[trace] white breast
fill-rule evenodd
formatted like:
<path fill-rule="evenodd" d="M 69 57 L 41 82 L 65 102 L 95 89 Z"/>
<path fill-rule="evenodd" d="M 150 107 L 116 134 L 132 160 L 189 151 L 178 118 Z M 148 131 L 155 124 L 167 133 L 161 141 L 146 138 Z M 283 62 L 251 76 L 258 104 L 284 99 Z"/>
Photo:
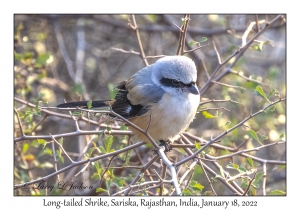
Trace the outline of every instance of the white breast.
<path fill-rule="evenodd" d="M 150 113 L 151 115 L 151 120 L 150 125 L 148 131 L 154 140 L 172 140 L 172 138 L 181 133 L 187 128 L 194 118 L 200 101 L 200 96 L 186 93 L 184 92 L 175 96 L 166 93 L 160 101 L 156 104 L 151 107 L 151 111 L 144 115 L 131 120 L 134 123 L 138 126 L 144 129 L 147 127 L 150 119 Z M 147 142 L 147 138 L 144 135 L 140 133 L 135 131 L 140 139 Z"/>

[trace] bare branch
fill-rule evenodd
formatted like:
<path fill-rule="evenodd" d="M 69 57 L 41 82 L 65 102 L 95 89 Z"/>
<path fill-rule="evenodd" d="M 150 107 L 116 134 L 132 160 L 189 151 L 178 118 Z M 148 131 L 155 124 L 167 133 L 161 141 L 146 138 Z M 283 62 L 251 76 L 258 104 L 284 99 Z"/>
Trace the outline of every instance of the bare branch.
<path fill-rule="evenodd" d="M 202 169 L 206 177 L 207 181 L 208 181 L 215 196 L 217 196 L 217 194 L 214 189 L 212 185 L 212 183 L 209 177 L 208 176 L 206 171 L 203 165 L 202 159 L 201 161 L 199 158 L 199 162 Z"/>
<path fill-rule="evenodd" d="M 172 182 L 175 189 L 177 195 L 180 195 L 181 193 L 180 187 L 179 187 L 178 183 L 177 176 L 174 164 L 171 162 L 170 162 L 168 158 L 163 158 L 166 157 L 164 153 L 162 148 L 161 148 L 157 151 L 159 155 L 163 161 L 168 167 L 171 172 L 172 178 Z"/>
<path fill-rule="evenodd" d="M 243 196 L 247 195 L 248 192 L 252 184 L 252 183 L 254 180 L 256 176 L 257 171 L 257 169 L 254 173 L 253 177 L 250 181 L 248 186 L 243 195 L 245 195 Z"/>
<path fill-rule="evenodd" d="M 157 180 L 159 181 L 153 181 L 145 182 L 135 185 L 130 185 L 129 189 L 130 187 L 130 191 L 131 190 L 136 187 L 139 187 L 152 184 L 159 184 L 147 189 L 158 188 L 159 188 L 161 184 L 161 180 Z M 127 189 L 128 191 L 127 187 L 126 189 L 119 191 L 116 193 L 111 196 L 116 196 L 126 192 Z M 166 180 L 162 180 L 162 182 L 167 183 L 171 183 L 171 181 Z M 140 191 L 141 190 L 137 191 L 134 193 L 140 192 Z"/>
<path fill-rule="evenodd" d="M 56 20 L 53 21 L 54 30 L 58 44 L 60 51 L 64 60 L 66 64 L 69 75 L 74 82 L 75 82 L 75 72 L 73 67 L 73 63 L 70 58 L 67 52 L 63 39 L 63 37 L 60 31 L 60 27 Z"/>
<path fill-rule="evenodd" d="M 48 116 L 46 113 L 45 115 L 34 127 L 31 131 L 30 134 L 32 134 L 37 128 L 37 127 L 41 125 Z"/>
<path fill-rule="evenodd" d="M 140 53 L 133 50 L 128 51 L 120 48 L 116 48 L 112 47 L 111 49 L 117 51 L 127 54 L 141 55 L 140 54 Z"/>
<path fill-rule="evenodd" d="M 52 141 L 53 139 L 57 145 L 61 148 L 64 153 L 73 164 L 74 162 L 72 159 L 64 149 L 60 143 L 51 135 L 51 133 L 48 134 L 52 137 Z"/>
<path fill-rule="evenodd" d="M 41 178 L 27 182 L 22 184 L 18 184 L 14 185 L 14 189 L 22 188 L 23 187 L 34 184 L 38 182 L 44 182 L 50 178 L 70 169 L 76 166 L 85 164 L 89 162 L 92 162 L 109 157 L 111 156 L 120 154 L 128 150 L 130 150 L 136 147 L 138 147 L 144 144 L 143 142 L 140 142 L 135 144 L 119 150 L 115 151 L 114 152 L 98 156 L 84 160 L 76 162 L 74 162 L 64 168 L 61 169 L 55 172 Z"/>
<path fill-rule="evenodd" d="M 185 172 L 181 177 L 179 181 L 180 185 L 181 184 L 189 173 L 193 170 L 196 165 L 198 161 L 196 158 L 188 168 L 189 169 L 185 171 Z"/>
<path fill-rule="evenodd" d="M 217 108 L 210 108 L 200 109 L 199 112 L 207 111 L 212 110 L 218 110 L 222 109 L 227 111 L 231 111 L 230 110 L 224 107 L 221 107 Z"/>
<path fill-rule="evenodd" d="M 229 178 L 229 179 L 226 180 L 229 182 L 231 182 L 244 176 L 247 176 L 251 174 L 256 172 L 256 169 L 251 169 L 253 170 L 250 170 L 246 172 L 240 173 L 234 176 Z"/>
<path fill-rule="evenodd" d="M 216 68 L 206 83 L 201 87 L 200 91 L 200 95 L 203 95 L 204 93 L 208 88 L 211 84 L 212 80 L 217 81 L 218 81 L 222 78 L 227 74 L 229 73 L 229 72 L 243 54 L 257 37 L 258 37 L 276 22 L 281 18 L 281 15 L 279 15 L 273 19 L 269 24 L 266 24 L 264 28 L 263 28 L 251 38 L 248 42 L 244 44 L 239 48 L 230 56 L 224 61 L 216 67 Z M 217 77 L 215 79 L 215 76 L 220 70 L 231 58 L 235 57 L 235 60 L 231 63 L 229 67 L 227 67 L 225 71 Z"/>
<path fill-rule="evenodd" d="M 14 109 L 15 113 L 16 114 L 19 126 L 20 129 L 21 137 L 25 137 L 24 131 L 23 130 L 22 123 L 21 123 L 19 115 L 17 111 L 15 110 L 17 109 Z"/>
<path fill-rule="evenodd" d="M 220 55 L 217 49 L 214 41 L 212 41 L 214 49 L 216 53 L 218 60 L 219 65 L 223 64 L 222 63 L 220 56 Z"/>
<path fill-rule="evenodd" d="M 50 109 L 61 110 L 56 107 L 40 107 L 41 109 L 40 111 L 45 113 L 47 115 L 52 116 L 56 116 L 62 118 L 71 119 L 75 120 L 74 119 L 72 116 L 55 112 L 50 111 L 47 109 Z M 83 116 L 79 116 L 81 117 L 77 120 L 80 120 L 86 122 L 90 124 L 99 126 L 106 129 L 107 125 L 104 125 L 102 126 L 98 124 L 100 123 L 93 120 L 91 120 Z M 14 97 L 14 100 L 19 102 L 20 103 L 21 103 L 32 108 L 34 108 L 37 106 L 34 104 L 30 103 L 27 101 L 20 99 L 16 97 Z M 113 129 L 117 129 L 116 127 L 112 126 Z M 72 110 L 77 110 L 77 108 L 76 108 Z"/>
<path fill-rule="evenodd" d="M 88 162 L 78 173 L 74 175 L 74 178 L 78 176 L 79 174 L 84 172 L 91 163 L 92 162 Z"/>
<path fill-rule="evenodd" d="M 54 161 L 55 170 L 57 173 L 58 169 L 58 161 L 57 161 L 55 149 L 54 142 L 51 143 L 52 149 L 52 153 Z M 59 182 L 60 181 L 59 174 L 57 174 L 57 178 Z"/>
<path fill-rule="evenodd" d="M 218 102 L 223 102 L 221 103 L 226 102 L 232 102 L 237 104 L 241 104 L 238 102 L 230 99 L 228 100 L 218 100 L 213 99 L 206 101 L 202 102 L 201 101 L 199 105 L 201 106 L 207 103 Z"/>
<path fill-rule="evenodd" d="M 255 22 L 255 21 L 250 23 L 250 24 L 242 37 L 242 47 L 246 45 L 247 41 L 246 40 L 253 27 L 256 23 L 258 24 L 262 24 L 267 22 L 264 20 L 260 20 L 262 21 Z"/>
<path fill-rule="evenodd" d="M 130 186 L 134 185 L 141 177 L 141 174 L 143 174 L 145 170 L 149 168 L 152 164 L 152 163 L 156 161 L 159 157 L 158 155 L 154 155 L 154 157 L 152 157 L 152 159 L 145 164 L 144 164 L 142 168 L 139 172 L 131 182 L 129 186 L 129 188 L 125 189 L 124 190 L 124 195 L 128 195 L 132 189 Z"/>
<path fill-rule="evenodd" d="M 280 102 L 285 101 L 285 99 L 279 99 L 279 100 L 270 104 L 263 109 L 257 112 L 252 115 L 249 116 L 243 120 L 239 123 L 228 130 L 224 132 L 210 141 L 200 149 L 192 155 L 176 163 L 175 166 L 178 167 L 179 165 L 184 163 L 194 158 L 201 152 L 210 145 L 212 144 L 224 136 L 228 133 L 240 126 L 244 124 L 247 121 L 257 115 L 262 113 L 268 108 Z"/>
<path fill-rule="evenodd" d="M 128 51 L 120 48 L 116 48 L 112 47 L 111 49 L 117 51 L 127 54 L 141 55 L 139 54 L 141 53 L 132 50 Z M 145 57 L 146 59 L 151 58 L 149 59 L 159 58 L 167 56 L 168 55 L 156 55 L 154 56 L 147 56 Z"/>
<path fill-rule="evenodd" d="M 132 28 L 136 31 L 136 35 L 137 35 L 138 42 L 140 49 L 140 53 L 141 53 L 140 55 L 144 62 L 147 67 L 149 65 L 144 52 L 142 44 L 140 37 L 139 31 L 138 28 L 135 17 L 135 15 L 132 15 L 133 24 L 134 24 Z"/>
<path fill-rule="evenodd" d="M 263 174 L 264 172 L 263 179 L 263 186 L 262 184 L 263 188 L 262 186 L 263 190 L 263 194 L 265 197 L 266 193 L 266 184 L 267 170 L 266 163 L 263 163 Z"/>
<path fill-rule="evenodd" d="M 102 132 L 105 134 L 118 135 L 132 135 L 132 133 L 131 131 L 119 130 L 113 130 L 109 131 L 105 130 L 95 131 L 97 130 L 87 131 L 80 130 L 78 131 L 67 133 L 51 135 L 45 135 L 27 136 L 21 136 L 19 137 L 14 139 L 14 142 L 24 141 L 25 140 L 30 140 L 43 139 L 48 140 L 52 139 L 52 135 L 54 138 L 69 137 L 81 135 L 90 135 L 95 134 L 97 135 Z"/>
<path fill-rule="evenodd" d="M 193 52 L 204 47 L 208 46 L 210 44 L 206 44 L 201 46 L 200 46 L 196 48 L 189 50 L 183 52 L 183 55 L 189 53 Z"/>
<path fill-rule="evenodd" d="M 260 31 L 259 20 L 258 21 L 258 16 L 256 13 L 255 15 L 256 26 L 258 33 Z"/>
<path fill-rule="evenodd" d="M 273 143 L 272 143 L 258 147 L 250 149 L 241 150 L 227 155 L 215 157 L 215 161 L 216 160 L 227 158 L 232 157 L 239 154 L 244 153 L 255 151 L 259 151 L 260 149 L 275 145 L 282 144 L 285 142 L 275 142 Z"/>
<path fill-rule="evenodd" d="M 215 81 L 211 81 L 214 83 L 219 85 L 228 87 L 232 88 L 243 89 L 241 90 L 246 90 L 246 89 L 240 86 L 236 86 L 223 83 Z"/>
<path fill-rule="evenodd" d="M 80 17 L 77 21 L 77 39 L 76 58 L 76 66 L 75 83 L 77 84 L 81 84 L 83 95 L 84 99 L 88 101 L 89 97 L 84 83 L 82 79 L 84 70 L 85 49 L 85 33 L 83 29 L 85 24 L 84 20 L 81 18 Z"/>
<path fill-rule="evenodd" d="M 178 48 L 176 54 L 178 55 L 182 55 L 184 54 L 185 40 L 187 31 L 188 23 L 190 19 L 190 15 L 184 15 L 183 22 L 182 26 L 181 27 L 180 33 L 179 42 Z"/>
<path fill-rule="evenodd" d="M 235 189 L 232 185 L 227 182 L 225 178 L 220 176 L 214 171 L 209 167 L 206 164 L 202 163 L 201 165 L 211 174 L 219 180 L 226 186 L 234 193 L 237 195 L 242 195 L 243 191 L 240 189 L 239 188 Z M 193 155 L 193 153 L 190 149 L 186 148 L 183 149 L 188 153 L 186 154 Z M 200 165 L 200 163 L 198 160 L 198 164 Z M 233 184 L 235 184 L 234 181 Z M 218 166 L 219 168 L 219 165 Z"/>
<path fill-rule="evenodd" d="M 178 25 L 174 23 L 174 21 L 169 22 L 173 25 L 162 25 L 164 24 L 156 25 L 151 24 L 146 25 L 142 25 L 138 28 L 143 31 L 152 32 L 164 32 L 168 31 L 173 32 L 178 32 L 178 29 L 181 29 Z M 211 35 L 228 34 L 229 32 L 230 31 L 226 28 L 201 28 L 197 27 L 189 26 L 189 33 L 196 35 L 202 35 L 211 36 Z M 101 16 L 97 16 L 93 19 L 118 27 L 127 28 L 126 24 L 120 21 L 100 15 Z M 247 29 L 246 28 L 242 26 L 243 27 L 238 27 L 232 28 L 230 29 L 236 32 L 243 32 Z M 281 25 L 277 26 L 277 25 L 271 27 L 273 28 L 277 28 L 281 26 Z M 176 26 L 174 28 L 173 24 L 174 25 Z"/>
<path fill-rule="evenodd" d="M 106 173 L 110 167 L 110 166 L 112 162 L 116 156 L 115 154 L 114 156 L 112 156 L 109 160 L 109 162 L 105 169 L 100 178 L 100 186 L 101 186 L 103 182 L 103 178 Z"/>

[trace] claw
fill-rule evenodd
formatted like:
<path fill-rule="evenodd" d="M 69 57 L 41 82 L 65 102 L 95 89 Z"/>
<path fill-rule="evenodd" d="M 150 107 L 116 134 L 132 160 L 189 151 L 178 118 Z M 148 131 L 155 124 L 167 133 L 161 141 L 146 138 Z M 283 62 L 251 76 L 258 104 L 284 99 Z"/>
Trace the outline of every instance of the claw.
<path fill-rule="evenodd" d="M 163 140 L 159 140 L 160 143 L 159 146 L 164 146 L 165 148 L 165 152 L 168 152 L 173 149 L 172 148 L 170 145 L 170 141 L 169 140 L 165 141 Z"/>

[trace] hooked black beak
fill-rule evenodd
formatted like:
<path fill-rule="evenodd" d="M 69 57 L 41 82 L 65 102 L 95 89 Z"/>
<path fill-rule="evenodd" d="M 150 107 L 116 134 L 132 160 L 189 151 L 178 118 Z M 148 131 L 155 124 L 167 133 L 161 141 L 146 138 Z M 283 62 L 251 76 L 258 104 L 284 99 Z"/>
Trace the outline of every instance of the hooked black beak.
<path fill-rule="evenodd" d="M 187 86 L 187 90 L 191 93 L 195 95 L 199 95 L 199 91 L 196 85 L 197 84 L 194 84 L 190 85 L 188 88 Z"/>

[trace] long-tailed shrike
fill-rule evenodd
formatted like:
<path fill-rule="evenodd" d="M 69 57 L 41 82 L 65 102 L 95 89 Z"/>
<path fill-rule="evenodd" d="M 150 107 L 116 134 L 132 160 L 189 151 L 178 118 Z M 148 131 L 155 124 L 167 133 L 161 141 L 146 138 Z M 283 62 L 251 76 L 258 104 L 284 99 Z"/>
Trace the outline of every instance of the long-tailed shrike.
<path fill-rule="evenodd" d="M 146 129 L 149 124 L 148 132 L 154 140 L 168 140 L 173 142 L 176 137 L 185 130 L 194 119 L 200 100 L 200 96 L 199 91 L 196 85 L 197 71 L 194 62 L 189 58 L 182 56 L 167 56 L 158 60 L 153 64 L 142 69 L 125 81 L 116 86 L 118 91 L 114 100 L 98 101 L 92 101 L 92 108 L 103 107 L 110 105 L 113 111 L 118 114 L 127 119 L 142 129 Z M 72 107 L 87 107 L 87 101 L 80 101 L 61 104 L 57 106 L 61 108 Z M 145 142 L 149 141 L 147 137 L 136 129 L 131 128 L 140 140 Z"/>

